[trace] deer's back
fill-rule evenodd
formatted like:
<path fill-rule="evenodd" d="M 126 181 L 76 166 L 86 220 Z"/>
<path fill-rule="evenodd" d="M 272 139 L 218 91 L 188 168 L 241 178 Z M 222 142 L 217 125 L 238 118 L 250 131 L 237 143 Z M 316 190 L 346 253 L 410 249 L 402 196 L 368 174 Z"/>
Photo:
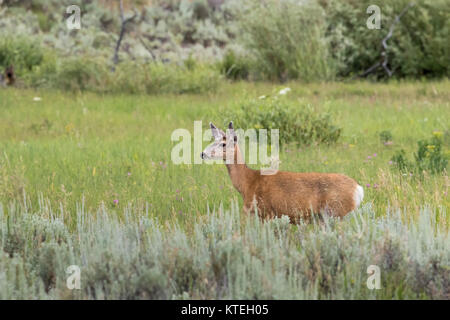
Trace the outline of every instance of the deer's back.
<path fill-rule="evenodd" d="M 274 175 L 260 175 L 255 181 L 253 185 L 254 190 L 250 190 L 258 204 L 258 209 L 262 211 L 261 214 L 275 216 L 286 214 L 294 218 L 301 216 L 309 215 L 311 212 L 318 213 L 325 210 L 334 215 L 339 216 L 343 216 L 356 208 L 355 194 L 358 185 L 356 181 L 342 174 L 318 173 L 305 173 L 283 172 L 281 171 Z"/>

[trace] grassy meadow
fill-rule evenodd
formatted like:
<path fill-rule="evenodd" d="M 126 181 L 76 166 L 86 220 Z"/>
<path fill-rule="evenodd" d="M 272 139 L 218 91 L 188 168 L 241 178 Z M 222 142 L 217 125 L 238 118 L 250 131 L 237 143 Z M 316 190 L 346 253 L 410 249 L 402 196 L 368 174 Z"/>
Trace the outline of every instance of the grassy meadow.
<path fill-rule="evenodd" d="M 449 179 L 447 173 L 417 175 L 398 171 L 390 160 L 401 148 L 412 161 L 418 141 L 438 134 L 443 136 L 444 155 L 449 153 L 450 83 L 446 80 L 433 82 L 393 82 L 377 84 L 367 82 L 306 84 L 294 82 L 283 85 L 241 82 L 223 84 L 215 93 L 174 95 L 137 95 L 78 93 L 13 88 L 0 90 L 0 246 L 0 298 L 111 299 L 234 298 L 258 299 L 297 298 L 354 299 L 450 298 L 449 256 Z M 318 112 L 330 112 L 334 123 L 342 128 L 341 136 L 336 144 L 284 145 L 280 155 L 280 170 L 295 171 L 338 172 L 352 177 L 365 188 L 363 207 L 342 220 L 327 219 L 321 224 L 290 225 L 283 219 L 265 223 L 243 215 L 241 196 L 234 190 L 224 165 L 174 165 L 171 161 L 171 133 L 178 128 L 186 128 L 193 134 L 194 120 L 203 120 L 203 130 L 207 129 L 210 120 L 222 128 L 230 120 L 222 116 L 246 99 L 275 93 L 287 86 L 293 90 L 282 98 L 293 104 L 309 104 Z M 81 289 L 72 291 L 65 288 L 66 269 L 71 263 L 81 267 Z M 366 288 L 367 268 L 372 263 L 381 267 L 381 290 L 370 290 Z M 379 138 L 382 131 L 391 131 L 391 143 L 383 143 Z"/>

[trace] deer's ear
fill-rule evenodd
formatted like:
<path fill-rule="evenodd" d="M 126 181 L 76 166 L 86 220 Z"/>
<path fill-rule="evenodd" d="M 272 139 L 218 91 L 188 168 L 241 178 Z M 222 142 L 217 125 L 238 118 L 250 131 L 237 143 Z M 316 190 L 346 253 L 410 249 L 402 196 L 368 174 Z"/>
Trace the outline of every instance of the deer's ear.
<path fill-rule="evenodd" d="M 218 129 L 214 125 L 211 121 L 210 123 L 210 127 L 212 132 L 213 137 L 217 140 L 221 138 L 221 135 Z"/>
<path fill-rule="evenodd" d="M 228 126 L 228 132 L 231 137 L 233 137 L 234 142 L 237 142 L 237 136 L 234 130 L 233 122 L 231 120 Z"/>

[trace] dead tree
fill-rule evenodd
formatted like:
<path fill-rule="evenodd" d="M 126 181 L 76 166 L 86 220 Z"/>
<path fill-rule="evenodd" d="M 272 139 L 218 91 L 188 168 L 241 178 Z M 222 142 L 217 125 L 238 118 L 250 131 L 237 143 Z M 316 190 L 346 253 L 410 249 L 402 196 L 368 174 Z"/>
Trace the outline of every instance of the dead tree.
<path fill-rule="evenodd" d="M 113 58 L 113 63 L 112 70 L 114 73 L 115 69 L 115 64 L 116 66 L 119 61 L 119 52 L 122 40 L 126 31 L 126 27 L 128 23 L 133 21 L 137 16 L 136 10 L 133 16 L 127 18 L 126 19 L 124 15 L 123 2 L 122 0 L 119 0 L 120 17 L 121 21 L 121 27 L 118 40 L 117 41 Z"/>
<path fill-rule="evenodd" d="M 388 68 L 388 54 L 387 49 L 388 51 L 387 41 L 392 37 L 394 30 L 396 26 L 400 21 L 401 17 L 405 14 L 408 9 L 415 5 L 411 2 L 402 10 L 400 14 L 396 16 L 393 22 L 390 27 L 387 35 L 382 39 L 381 44 L 382 46 L 381 59 L 361 74 L 359 77 L 364 77 L 368 75 L 374 71 L 381 66 L 385 71 L 390 78 L 394 72 Z"/>
<path fill-rule="evenodd" d="M 156 61 L 156 57 L 152 50 L 151 49 L 145 42 L 142 38 L 143 37 L 139 37 L 139 39 L 142 45 L 150 55 L 153 61 Z"/>

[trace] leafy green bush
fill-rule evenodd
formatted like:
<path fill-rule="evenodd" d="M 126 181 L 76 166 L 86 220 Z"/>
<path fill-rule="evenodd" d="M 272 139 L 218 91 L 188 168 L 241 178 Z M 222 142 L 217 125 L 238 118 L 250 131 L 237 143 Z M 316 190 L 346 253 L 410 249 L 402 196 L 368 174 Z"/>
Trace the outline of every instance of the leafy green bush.
<path fill-rule="evenodd" d="M 418 148 L 416 153 L 414 153 L 414 161 L 409 161 L 404 150 L 399 151 L 393 156 L 391 160 L 400 171 L 405 172 L 416 172 L 420 174 L 424 171 L 434 174 L 441 173 L 446 170 L 447 164 L 448 164 L 449 152 L 445 153 L 443 147 L 442 132 L 434 132 L 433 137 L 428 140 L 422 140 L 418 141 Z"/>
<path fill-rule="evenodd" d="M 244 39 L 244 43 L 254 57 L 255 68 L 266 78 L 276 80 L 300 79 L 306 81 L 328 79 L 334 74 L 332 64 L 328 56 L 328 47 L 324 37 L 326 22 L 324 11 L 314 2 L 303 2 L 288 0 L 277 1 L 273 0 L 263 1 L 252 1 L 253 5 L 241 21 Z"/>
<path fill-rule="evenodd" d="M 439 173 L 443 172 L 446 168 L 448 163 L 448 157 L 443 153 L 442 146 L 442 139 L 440 133 L 435 133 L 430 140 L 424 140 L 418 141 L 418 149 L 414 156 L 418 170 L 423 171 L 427 171 L 433 173 Z"/>
<path fill-rule="evenodd" d="M 128 63 L 123 63 L 118 66 L 115 74 L 110 74 L 112 87 L 110 88 L 112 92 L 141 93 L 153 94 L 158 93 L 202 93 L 216 90 L 220 81 L 220 76 L 217 70 L 207 65 L 191 64 L 181 66 L 172 64 L 152 63 L 146 64 L 132 62 Z"/>
<path fill-rule="evenodd" d="M 226 52 L 226 53 L 223 59 L 220 64 L 220 70 L 223 75 L 228 78 L 234 80 L 248 79 L 250 73 L 251 67 L 251 63 L 249 58 L 242 56 L 238 56 L 234 51 L 230 50 Z"/>
<path fill-rule="evenodd" d="M 109 76 L 107 66 L 105 62 L 95 58 L 87 57 L 81 58 L 69 58 L 61 61 L 55 85 L 63 90 L 80 91 L 88 90 L 92 91 L 103 92 L 107 90 L 106 81 Z"/>
<path fill-rule="evenodd" d="M 33 40 L 30 38 L 21 36 L 17 37 L 0 37 L 0 71 L 10 66 L 14 66 L 15 71 L 18 76 L 30 71 L 36 66 L 39 66 L 43 60 L 43 50 L 38 40 Z"/>
<path fill-rule="evenodd" d="M 407 0 L 400 1 L 396 0 L 378 1 L 367 0 L 363 1 L 346 1 L 327 0 L 319 2 L 327 13 L 328 26 L 325 36 L 331 44 L 331 54 L 337 66 L 338 76 L 346 77 L 362 73 L 381 59 L 381 41 L 388 34 L 389 29 L 395 18 L 411 1 Z M 396 26 L 392 37 L 387 41 L 388 49 L 388 67 L 394 71 L 394 77 L 442 77 L 449 76 L 450 66 L 449 60 L 450 54 L 448 43 L 448 31 L 450 27 L 450 19 L 448 19 L 448 13 L 450 9 L 450 2 L 446 0 L 429 1 L 425 0 L 414 1 L 415 5 L 409 8 Z M 382 17 L 380 30 L 367 28 L 366 22 L 370 15 L 365 12 L 369 5 L 376 5 L 380 7 Z M 388 75 L 380 68 L 371 75 L 380 78 Z"/>
<path fill-rule="evenodd" d="M 387 144 L 391 142 L 392 142 L 393 137 L 391 132 L 389 130 L 385 130 L 381 132 L 380 132 L 379 136 L 382 143 L 386 145 Z"/>
<path fill-rule="evenodd" d="M 24 75 L 25 84 L 31 87 L 40 87 L 55 88 L 72 91 L 86 91 L 99 92 L 152 94 L 163 93 L 202 93 L 216 90 L 221 80 L 219 72 L 212 66 L 196 63 L 187 63 L 183 65 L 135 62 L 124 62 L 118 65 L 115 72 L 110 71 L 110 63 L 102 58 L 83 56 L 64 59 L 48 52 L 41 65 L 34 67 L 32 71 Z"/>
<path fill-rule="evenodd" d="M 59 64 L 60 59 L 58 58 L 57 54 L 47 49 L 43 53 L 43 58 L 42 62 L 38 65 L 33 67 L 31 72 L 27 72 L 21 76 L 26 86 L 36 88 L 56 88 L 58 83 L 57 76 L 58 76 Z"/>
<path fill-rule="evenodd" d="M 402 148 L 401 150 L 395 153 L 391 160 L 397 169 L 402 172 L 406 172 L 412 168 L 414 164 L 407 159 L 406 153 Z"/>
<path fill-rule="evenodd" d="M 331 120 L 331 114 L 326 112 L 317 112 L 310 104 L 304 104 L 296 105 L 276 96 L 262 99 L 253 99 L 244 102 L 224 115 L 226 121 L 234 120 L 236 128 L 251 129 L 279 129 L 280 139 L 280 143 L 288 143 L 292 142 L 309 145 L 313 143 L 321 143 L 330 144 L 334 143 L 339 139 L 342 129 L 333 124 Z"/>

